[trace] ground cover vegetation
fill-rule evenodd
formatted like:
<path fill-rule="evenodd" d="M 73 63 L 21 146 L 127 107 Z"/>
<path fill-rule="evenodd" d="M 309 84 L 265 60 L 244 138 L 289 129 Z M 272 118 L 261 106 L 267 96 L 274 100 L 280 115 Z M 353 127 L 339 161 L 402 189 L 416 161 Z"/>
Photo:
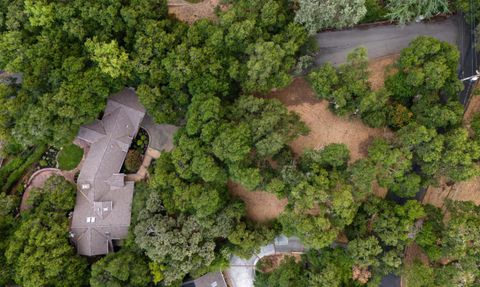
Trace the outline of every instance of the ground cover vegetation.
<path fill-rule="evenodd" d="M 384 88 L 374 92 L 368 84 L 367 50 L 357 49 L 347 58 L 347 63 L 337 68 L 327 64 L 309 74 L 310 83 L 319 97 L 330 102 L 334 111 L 341 116 L 359 117 L 370 126 L 391 128 L 397 135 L 391 140 L 375 139 L 368 149 L 368 157 L 352 162 L 348 148 L 340 143 L 294 155 L 288 144 L 309 131 L 295 113 L 290 112 L 278 101 L 261 98 L 260 94 L 288 85 L 298 57 L 305 53 L 307 34 L 323 28 L 351 26 L 369 14 L 366 7 L 373 7 L 372 1 L 299 1 L 298 7 L 287 1 L 237 0 L 227 11 L 219 12 L 218 21 L 200 20 L 189 26 L 167 16 L 167 3 L 155 0 L 103 1 L 92 3 L 81 0 L 58 2 L 0 0 L 0 68 L 22 74 L 22 85 L 0 84 L 0 140 L 10 147 L 28 151 L 19 153 L 0 170 L 0 184 L 5 190 L 0 195 L 0 258 L 0 285 L 49 286 L 177 286 L 185 279 L 225 269 L 232 254 L 247 258 L 281 233 L 298 236 L 310 250 L 299 263 L 289 259 L 273 272 L 259 274 L 255 284 L 263 286 L 377 286 L 381 277 L 392 272 L 410 277 L 422 272 L 422 286 L 473 286 L 477 283 L 475 242 L 478 208 L 468 204 L 451 203 L 449 221 L 443 222 L 440 211 L 409 200 L 403 205 L 371 196 L 374 182 L 403 197 L 410 197 L 423 187 L 444 176 L 451 181 L 465 180 L 477 174 L 480 145 L 460 126 L 463 109 L 455 100 L 462 86 L 455 75 L 459 52 L 448 44 L 426 37 L 417 38 L 404 50 Z M 42 189 L 32 191 L 30 198 L 31 208 L 17 217 L 18 196 L 7 192 L 18 180 L 17 171 L 44 153 L 45 143 L 60 147 L 70 142 L 81 124 L 92 121 L 103 110 L 106 97 L 124 86 L 135 86 L 140 99 L 157 122 L 181 125 L 175 137 L 175 150 L 165 153 L 156 161 L 149 182 L 136 184 L 130 234 L 119 252 L 107 255 L 89 266 L 85 259 L 77 256 L 68 241 L 68 214 L 74 206 L 75 187 L 60 177 L 51 177 Z M 244 203 L 230 196 L 227 187 L 229 181 L 236 181 L 249 190 L 265 190 L 289 201 L 284 213 L 276 220 L 260 224 L 247 218 Z M 375 12 L 384 17 L 394 9 L 404 9 L 407 21 L 442 10 L 442 1 L 426 1 L 426 6 L 399 6 L 392 0 Z M 402 264 L 404 247 L 416 241 L 427 253 L 434 264 L 427 266 Z M 342 234 L 347 240 L 332 245 Z M 445 271 L 434 277 L 432 269 Z"/>
<path fill-rule="evenodd" d="M 72 144 L 68 144 L 68 145 L 63 146 L 57 156 L 58 168 L 62 170 L 71 170 L 75 168 L 80 162 L 83 156 L 83 149 L 76 145 Z"/>

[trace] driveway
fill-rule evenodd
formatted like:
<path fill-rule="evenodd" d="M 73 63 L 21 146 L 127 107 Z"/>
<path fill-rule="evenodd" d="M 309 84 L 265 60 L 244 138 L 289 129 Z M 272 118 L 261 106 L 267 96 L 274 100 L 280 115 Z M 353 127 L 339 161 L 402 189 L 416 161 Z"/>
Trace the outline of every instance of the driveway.
<path fill-rule="evenodd" d="M 255 267 L 259 260 L 264 257 L 277 254 L 300 253 L 304 253 L 305 248 L 297 237 L 286 238 L 288 237 L 281 235 L 276 237 L 273 243 L 262 247 L 259 253 L 254 255 L 248 259 L 243 259 L 234 255 L 230 260 L 230 267 L 225 272 L 226 278 L 229 282 L 229 286 L 234 287 L 254 287 Z"/>
<path fill-rule="evenodd" d="M 440 19 L 430 22 L 415 23 L 403 26 L 395 25 L 365 26 L 339 31 L 333 31 L 318 33 L 315 37 L 319 48 L 319 52 L 315 60 L 317 65 L 329 62 L 335 65 L 345 62 L 346 57 L 349 52 L 356 47 L 361 46 L 367 47 L 370 59 L 398 53 L 404 48 L 415 38 L 422 35 L 431 36 L 458 46 L 462 46 L 463 40 L 463 19 L 459 16 L 452 16 L 446 19 Z"/>

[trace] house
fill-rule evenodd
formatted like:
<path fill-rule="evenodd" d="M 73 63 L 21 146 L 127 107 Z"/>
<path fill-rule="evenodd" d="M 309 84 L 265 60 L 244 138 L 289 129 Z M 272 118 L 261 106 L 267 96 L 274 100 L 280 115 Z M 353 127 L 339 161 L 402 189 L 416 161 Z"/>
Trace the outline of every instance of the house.
<path fill-rule="evenodd" d="M 125 158 L 132 141 L 138 132 L 139 126 L 145 115 L 145 108 L 140 104 L 134 91 L 130 89 L 125 89 L 119 93 L 109 97 L 102 119 L 81 127 L 78 134 L 77 138 L 88 143 L 90 147 L 77 180 L 77 196 L 70 231 L 71 238 L 76 246 L 78 254 L 88 256 L 102 255 L 112 252 L 116 241 L 125 238 L 128 232 L 131 218 L 131 209 L 134 187 L 134 183 L 125 179 L 125 174 L 120 173 Z"/>
<path fill-rule="evenodd" d="M 183 284 L 182 287 L 227 287 L 227 285 L 223 275 L 221 272 L 212 272 L 205 274 L 205 275 L 194 280 Z"/>

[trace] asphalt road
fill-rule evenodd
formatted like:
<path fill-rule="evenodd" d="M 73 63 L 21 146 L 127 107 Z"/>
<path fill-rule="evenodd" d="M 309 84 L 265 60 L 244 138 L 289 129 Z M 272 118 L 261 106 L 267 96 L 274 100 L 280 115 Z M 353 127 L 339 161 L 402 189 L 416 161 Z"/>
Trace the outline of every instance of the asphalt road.
<path fill-rule="evenodd" d="M 371 26 L 366 26 L 354 28 L 346 30 L 325 32 L 319 33 L 315 36 L 320 50 L 316 58 L 317 65 L 327 62 L 337 65 L 344 62 L 348 53 L 356 47 L 363 46 L 367 48 L 370 58 L 376 58 L 392 54 L 398 53 L 404 48 L 415 38 L 422 35 L 431 36 L 450 43 L 460 46 L 463 41 L 462 25 L 460 24 L 462 20 L 460 16 L 453 16 L 446 19 L 441 19 L 430 22 L 415 23 L 403 26 L 395 25 Z"/>

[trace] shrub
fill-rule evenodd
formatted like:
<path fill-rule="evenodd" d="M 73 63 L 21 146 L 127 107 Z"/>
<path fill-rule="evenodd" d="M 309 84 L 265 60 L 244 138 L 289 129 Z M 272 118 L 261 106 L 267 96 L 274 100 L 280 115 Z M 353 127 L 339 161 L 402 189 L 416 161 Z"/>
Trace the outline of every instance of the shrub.
<path fill-rule="evenodd" d="M 128 172 L 135 173 L 137 172 L 140 167 L 142 163 L 142 155 L 136 150 L 129 150 L 125 161 L 125 168 Z"/>
<path fill-rule="evenodd" d="M 25 172 L 30 166 L 38 161 L 46 150 L 46 145 L 38 147 L 35 150 L 20 166 L 10 173 L 4 185 L 2 185 L 2 192 L 6 192 L 23 176 Z"/>
<path fill-rule="evenodd" d="M 61 149 L 58 155 L 57 160 L 59 169 L 66 170 L 71 170 L 78 166 L 83 156 L 83 149 L 76 145 L 72 144 L 68 144 Z"/>

